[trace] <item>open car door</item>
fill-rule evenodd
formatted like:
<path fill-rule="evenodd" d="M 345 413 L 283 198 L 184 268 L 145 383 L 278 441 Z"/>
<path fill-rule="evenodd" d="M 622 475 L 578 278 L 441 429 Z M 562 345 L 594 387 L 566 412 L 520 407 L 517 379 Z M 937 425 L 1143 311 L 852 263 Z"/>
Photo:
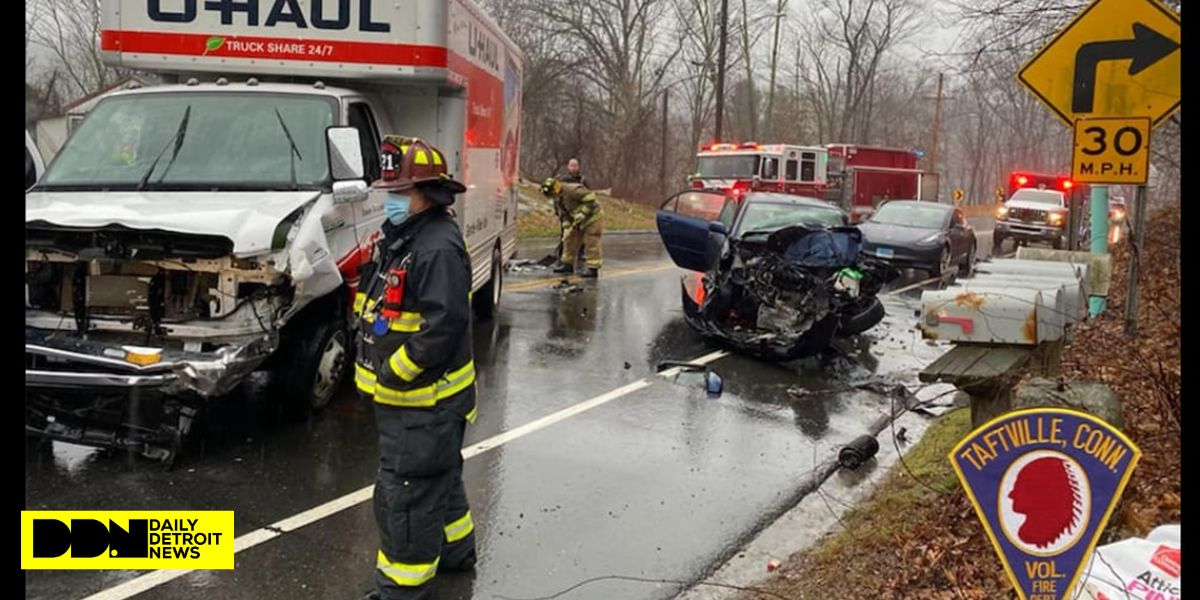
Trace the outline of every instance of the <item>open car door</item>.
<path fill-rule="evenodd" d="M 731 202 L 723 192 L 689 190 L 677 194 L 665 200 L 656 217 L 658 231 L 669 254 L 677 266 L 694 271 L 705 272 L 715 267 L 720 257 L 720 253 L 728 236 L 728 224 L 722 221 L 723 216 L 731 223 L 732 210 L 724 210 L 727 202 Z"/>

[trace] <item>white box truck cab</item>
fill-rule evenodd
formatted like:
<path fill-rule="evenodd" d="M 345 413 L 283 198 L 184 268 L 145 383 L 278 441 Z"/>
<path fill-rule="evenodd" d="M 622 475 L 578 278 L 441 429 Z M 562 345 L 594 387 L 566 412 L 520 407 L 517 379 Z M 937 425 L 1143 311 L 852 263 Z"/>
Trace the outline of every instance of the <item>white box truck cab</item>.
<path fill-rule="evenodd" d="M 383 219 L 382 194 L 369 188 L 380 172 L 378 150 L 382 135 L 393 133 L 423 138 L 444 151 L 452 174 L 469 186 L 454 208 L 471 255 L 476 315 L 488 317 L 499 300 L 503 262 L 515 252 L 516 189 L 522 76 L 521 53 L 470 0 L 221 0 L 103 0 L 101 49 L 108 64 L 157 73 L 167 84 L 111 93 L 95 106 L 26 197 L 26 428 L 31 434 L 88 444 L 128 448 L 169 459 L 203 407 L 212 401 L 281 401 L 287 414 L 302 415 L 329 402 L 351 363 L 351 307 L 360 265 L 368 256 Z"/>

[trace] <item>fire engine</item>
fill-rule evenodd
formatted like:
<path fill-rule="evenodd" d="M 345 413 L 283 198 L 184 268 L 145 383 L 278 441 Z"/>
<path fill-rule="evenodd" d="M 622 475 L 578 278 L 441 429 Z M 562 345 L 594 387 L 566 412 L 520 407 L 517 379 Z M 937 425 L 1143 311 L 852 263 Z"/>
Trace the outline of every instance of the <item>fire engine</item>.
<path fill-rule="evenodd" d="M 696 172 L 689 178 L 691 187 L 698 189 L 723 189 L 739 198 L 748 191 L 769 191 L 820 198 L 841 206 L 856 221 L 869 216 L 882 201 L 893 199 L 919 199 L 936 201 L 938 197 L 937 175 L 917 168 L 917 154 L 909 150 L 842 144 L 813 146 L 748 143 L 717 143 L 703 146 L 698 150 Z"/>

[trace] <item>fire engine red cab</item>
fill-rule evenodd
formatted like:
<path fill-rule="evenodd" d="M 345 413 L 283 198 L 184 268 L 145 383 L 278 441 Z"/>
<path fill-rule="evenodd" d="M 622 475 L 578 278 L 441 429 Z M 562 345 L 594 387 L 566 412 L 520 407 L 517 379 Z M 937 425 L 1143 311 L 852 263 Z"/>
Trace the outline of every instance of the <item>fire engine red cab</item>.
<path fill-rule="evenodd" d="M 785 193 L 823 199 L 841 207 L 856 221 L 869 216 L 882 201 L 893 199 L 937 199 L 937 174 L 919 170 L 916 165 L 917 155 L 909 150 L 841 144 L 810 146 L 748 143 L 713 143 L 699 149 L 695 173 L 690 178 L 691 187 L 698 189 L 725 189 L 737 198 L 750 190 Z"/>

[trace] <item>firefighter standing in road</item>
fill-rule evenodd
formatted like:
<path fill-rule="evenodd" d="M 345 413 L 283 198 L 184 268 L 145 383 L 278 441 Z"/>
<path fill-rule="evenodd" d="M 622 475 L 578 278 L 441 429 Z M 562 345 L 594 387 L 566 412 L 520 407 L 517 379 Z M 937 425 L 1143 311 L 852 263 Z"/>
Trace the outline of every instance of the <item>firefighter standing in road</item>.
<path fill-rule="evenodd" d="M 582 245 L 586 267 L 581 276 L 586 277 L 596 277 L 602 264 L 601 247 L 603 228 L 601 208 L 596 199 L 596 194 L 580 184 L 563 183 L 556 178 L 549 178 L 543 182 L 542 190 L 545 195 L 553 197 L 566 230 L 559 261 L 554 270 L 557 274 L 573 272 L 575 260 Z"/>
<path fill-rule="evenodd" d="M 567 167 L 567 174 L 559 177 L 559 180 L 564 183 L 573 183 L 580 184 L 587 186 L 588 184 L 586 180 L 583 176 L 580 170 L 580 164 L 577 158 L 572 157 L 568 162 Z"/>
<path fill-rule="evenodd" d="M 431 598 L 430 582 L 439 570 L 470 570 L 476 561 L 474 528 L 462 480 L 461 448 L 466 424 L 475 420 L 475 382 L 469 302 L 471 270 L 462 234 L 448 208 L 466 187 L 447 176 L 445 159 L 440 152 L 417 139 L 388 136 L 381 147 L 382 178 L 373 185 L 387 192 L 382 239 L 375 245 L 373 260 L 363 267 L 354 309 L 360 321 L 355 385 L 374 402 L 381 454 L 374 494 L 374 509 L 381 540 L 375 571 L 376 589 L 366 597 L 387 600 L 410 600 Z"/>

